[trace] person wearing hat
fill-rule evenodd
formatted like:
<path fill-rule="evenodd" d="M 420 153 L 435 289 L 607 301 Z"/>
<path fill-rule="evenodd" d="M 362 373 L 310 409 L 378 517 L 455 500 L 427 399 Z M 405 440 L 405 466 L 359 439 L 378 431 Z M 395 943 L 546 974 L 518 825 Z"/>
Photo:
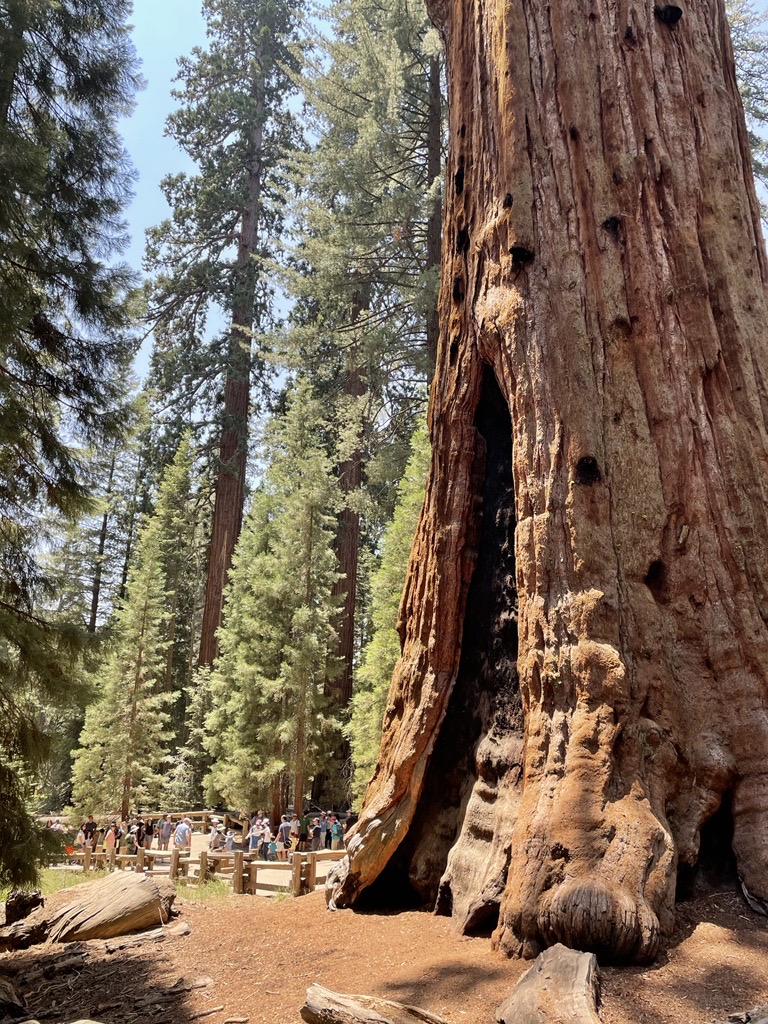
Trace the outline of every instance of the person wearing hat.
<path fill-rule="evenodd" d="M 234 841 L 235 839 L 235 834 L 233 830 L 230 829 L 226 831 L 224 838 L 225 844 L 225 848 L 227 852 L 233 852 Z"/>
<path fill-rule="evenodd" d="M 209 849 L 214 850 L 218 850 L 221 845 L 221 829 L 217 819 L 211 819 L 211 828 L 209 834 Z"/>

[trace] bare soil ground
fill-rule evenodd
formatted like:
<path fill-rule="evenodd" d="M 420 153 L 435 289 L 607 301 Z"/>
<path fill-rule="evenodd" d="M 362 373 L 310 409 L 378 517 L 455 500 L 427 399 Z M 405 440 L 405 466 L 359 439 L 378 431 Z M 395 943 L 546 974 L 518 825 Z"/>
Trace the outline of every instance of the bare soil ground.
<path fill-rule="evenodd" d="M 109 1024 L 157 1021 L 180 1024 L 202 1019 L 206 1024 L 298 1022 L 306 988 L 314 982 L 344 992 L 376 994 L 425 1007 L 454 1023 L 495 1021 L 494 1011 L 530 963 L 500 959 L 491 949 L 489 938 L 461 938 L 452 932 L 449 920 L 423 912 L 381 914 L 326 910 L 322 892 L 296 899 L 275 900 L 245 896 L 226 897 L 208 905 L 179 900 L 180 920 L 190 924 L 189 935 L 110 954 L 100 942 L 77 944 L 88 953 L 82 967 L 57 969 L 64 955 L 62 947 L 44 946 L 0 957 L 0 972 L 15 975 L 27 997 L 30 1016 L 42 1022 L 64 1024 L 84 1017 Z M 604 1024 L 704 1024 L 725 1021 L 730 1012 L 746 1010 L 768 1000 L 768 921 L 753 914 L 736 893 L 721 893 L 679 905 L 677 929 L 653 967 L 602 969 Z M 139 1005 L 148 995 L 173 985 L 179 978 L 196 979 L 209 977 L 209 984 L 160 1004 Z M 37 972 L 36 980 L 24 988 L 24 980 Z M 60 892 L 50 902 L 66 899 Z"/>

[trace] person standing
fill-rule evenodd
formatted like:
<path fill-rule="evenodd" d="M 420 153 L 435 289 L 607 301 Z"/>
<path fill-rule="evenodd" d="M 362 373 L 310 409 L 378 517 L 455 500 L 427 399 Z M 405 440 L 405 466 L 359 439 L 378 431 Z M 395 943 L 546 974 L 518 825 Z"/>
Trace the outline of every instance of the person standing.
<path fill-rule="evenodd" d="M 162 850 L 168 850 L 169 841 L 174 829 L 171 816 L 170 814 L 166 814 L 159 827 L 158 848 Z"/>
<path fill-rule="evenodd" d="M 276 838 L 277 859 L 283 861 L 287 859 L 287 850 L 290 849 L 291 843 L 290 835 L 291 829 L 291 825 L 286 815 L 282 815 Z"/>
<path fill-rule="evenodd" d="M 311 851 L 314 852 L 321 850 L 321 828 L 320 819 L 316 817 L 313 819 L 311 831 Z"/>
<path fill-rule="evenodd" d="M 272 835 L 268 819 L 264 818 L 262 824 L 261 856 L 264 861 L 269 860 L 269 847 L 272 840 Z"/>
<path fill-rule="evenodd" d="M 182 851 L 189 849 L 191 846 L 191 826 L 190 819 L 184 818 L 179 821 L 174 833 L 174 847 Z"/>
<path fill-rule="evenodd" d="M 331 836 L 331 850 L 339 850 L 342 848 L 343 832 L 343 827 L 341 823 L 335 815 L 332 815 L 330 832 Z"/>
<path fill-rule="evenodd" d="M 298 814 L 294 811 L 291 818 L 290 827 L 290 836 L 292 844 L 292 848 L 297 851 L 300 849 L 301 827 L 301 823 Z"/>
<path fill-rule="evenodd" d="M 84 837 L 83 845 L 87 847 L 92 847 L 95 845 L 93 841 L 95 833 L 99 830 L 92 814 L 88 814 L 86 822 L 82 824 L 81 829 L 83 833 Z"/>

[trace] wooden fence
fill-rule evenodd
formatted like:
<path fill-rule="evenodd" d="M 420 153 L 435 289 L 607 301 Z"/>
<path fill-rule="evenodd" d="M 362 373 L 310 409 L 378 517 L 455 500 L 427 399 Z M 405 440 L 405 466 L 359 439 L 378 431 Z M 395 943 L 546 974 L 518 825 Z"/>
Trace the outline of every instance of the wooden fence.
<path fill-rule="evenodd" d="M 176 849 L 167 851 L 138 849 L 136 854 L 123 853 L 113 848 L 107 851 L 101 847 L 65 855 L 68 863 L 82 863 L 84 872 L 95 870 L 131 870 L 183 879 L 195 884 L 217 877 L 231 883 L 236 894 L 246 893 L 250 894 L 284 892 L 297 896 L 313 891 L 324 884 L 330 867 L 345 856 L 345 851 L 290 852 L 288 861 L 264 861 L 253 853 L 242 851 L 228 852 L 203 850 L 196 859 Z"/>

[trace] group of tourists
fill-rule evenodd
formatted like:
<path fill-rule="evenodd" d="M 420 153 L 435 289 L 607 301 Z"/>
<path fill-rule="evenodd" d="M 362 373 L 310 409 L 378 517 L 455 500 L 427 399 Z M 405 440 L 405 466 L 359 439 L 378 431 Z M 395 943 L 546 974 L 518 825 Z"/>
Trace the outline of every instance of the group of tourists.
<path fill-rule="evenodd" d="M 237 842 L 239 849 L 245 849 L 267 861 L 286 861 L 290 851 L 340 850 L 343 846 L 345 832 L 357 818 L 349 813 L 343 822 L 340 816 L 330 811 L 314 815 L 282 814 L 280 822 L 273 824 L 262 811 L 256 811 L 244 822 L 241 836 L 224 827 L 218 817 L 211 817 L 208 845 L 210 851 L 232 852 Z M 93 815 L 89 814 L 77 833 L 76 845 L 81 849 L 102 847 L 108 854 L 113 848 L 134 855 L 139 848 L 165 850 L 172 848 L 187 851 L 191 848 L 192 820 L 184 815 L 175 822 L 169 813 L 153 821 L 151 817 L 135 815 L 124 821 L 112 820 L 105 828 L 96 823 Z"/>
<path fill-rule="evenodd" d="M 170 845 L 181 850 L 187 850 L 191 847 L 192 821 L 187 817 L 183 817 L 175 823 L 169 813 L 155 821 L 150 817 L 142 818 L 136 815 L 120 822 L 113 820 L 109 825 L 102 827 L 95 822 L 93 815 L 89 815 L 78 831 L 75 842 L 80 849 L 103 847 L 107 852 L 116 848 L 133 855 L 140 848 L 151 849 L 156 840 L 157 850 L 168 850 Z"/>
<path fill-rule="evenodd" d="M 316 816 L 306 814 L 301 817 L 296 813 L 282 815 L 279 823 L 272 823 L 261 810 L 251 815 L 248 829 L 244 831 L 244 840 L 250 853 L 258 855 L 265 861 L 286 861 L 291 851 L 317 851 L 327 849 L 342 850 L 346 828 L 351 822 L 349 818 L 343 823 L 339 816 L 330 811 L 323 812 Z M 212 819 L 209 847 L 214 850 L 223 847 L 231 850 L 235 839 L 231 831 L 224 833 L 217 821 Z"/>

